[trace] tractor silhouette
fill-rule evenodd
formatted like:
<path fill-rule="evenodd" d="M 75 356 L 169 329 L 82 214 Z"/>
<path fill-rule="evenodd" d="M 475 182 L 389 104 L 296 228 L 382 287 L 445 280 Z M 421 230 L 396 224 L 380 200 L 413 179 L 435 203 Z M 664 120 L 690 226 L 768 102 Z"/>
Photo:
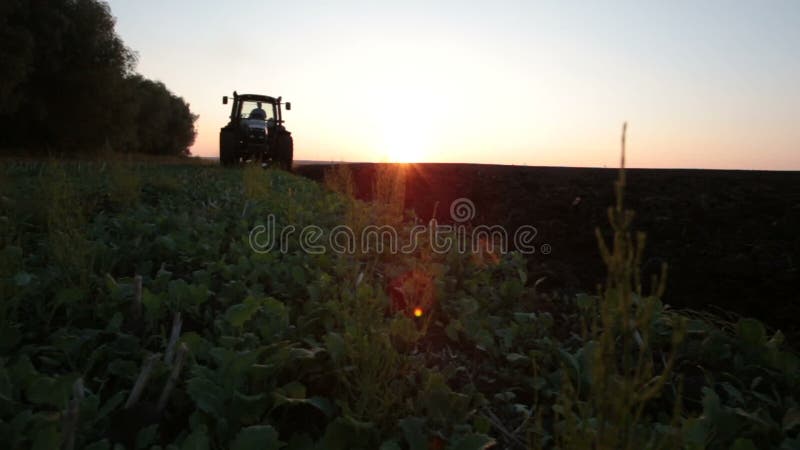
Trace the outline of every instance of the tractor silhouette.
<path fill-rule="evenodd" d="M 231 104 L 230 121 L 220 130 L 220 149 L 219 158 L 222 165 L 228 166 L 247 161 L 257 161 L 262 163 L 276 166 L 287 170 L 291 170 L 293 158 L 293 140 L 291 134 L 283 125 L 282 112 L 282 107 L 285 103 L 286 110 L 291 110 L 291 102 L 282 103 L 280 96 L 276 98 L 264 95 L 248 94 L 238 94 L 234 91 Z M 228 96 L 223 96 L 223 104 L 229 104 Z"/>

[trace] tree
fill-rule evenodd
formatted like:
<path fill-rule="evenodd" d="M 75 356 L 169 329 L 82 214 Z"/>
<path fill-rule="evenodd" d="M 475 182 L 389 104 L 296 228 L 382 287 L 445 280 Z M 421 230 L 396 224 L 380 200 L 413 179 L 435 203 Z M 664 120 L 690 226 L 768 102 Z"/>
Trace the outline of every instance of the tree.
<path fill-rule="evenodd" d="M 0 147 L 14 147 L 43 152 L 50 151 L 64 154 L 92 152 L 110 145 L 116 151 L 175 155 L 186 154 L 194 139 L 194 116 L 181 98 L 175 96 L 162 84 L 149 81 L 134 73 L 135 55 L 114 31 L 115 22 L 107 3 L 96 0 L 5 0 L 0 7 L 0 57 L 4 62 L 0 68 Z"/>
<path fill-rule="evenodd" d="M 194 125 L 197 116 L 191 113 L 189 106 L 183 99 L 172 94 L 163 83 L 151 81 L 137 75 L 129 78 L 129 82 L 135 94 L 137 110 L 134 121 L 131 125 L 137 130 L 136 137 L 136 147 L 139 152 L 150 154 L 162 154 L 178 156 L 188 155 L 188 149 L 194 141 L 196 135 Z"/>

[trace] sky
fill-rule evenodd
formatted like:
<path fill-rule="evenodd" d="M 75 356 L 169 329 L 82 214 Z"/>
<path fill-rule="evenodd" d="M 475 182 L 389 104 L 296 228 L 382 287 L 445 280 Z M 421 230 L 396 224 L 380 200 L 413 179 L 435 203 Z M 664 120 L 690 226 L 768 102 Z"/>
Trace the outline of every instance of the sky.
<path fill-rule="evenodd" d="M 635 167 L 800 170 L 800 0 L 735 1 L 490 1 L 312 1 L 110 0 L 119 35 L 138 55 L 137 72 L 163 82 L 199 115 L 193 155 L 217 156 L 219 130 L 228 120 L 229 109 L 220 99 L 234 91 L 279 96 L 293 105 L 283 116 L 295 142 L 295 160 L 461 162 L 549 166 L 617 167 L 621 124 L 628 120 L 628 166 Z"/>

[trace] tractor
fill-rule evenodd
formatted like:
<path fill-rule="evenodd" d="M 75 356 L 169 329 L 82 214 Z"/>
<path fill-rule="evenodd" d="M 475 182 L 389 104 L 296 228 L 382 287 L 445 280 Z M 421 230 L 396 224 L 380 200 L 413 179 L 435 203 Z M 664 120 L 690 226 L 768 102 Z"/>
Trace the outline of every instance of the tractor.
<path fill-rule="evenodd" d="M 250 160 L 280 167 L 287 170 L 291 170 L 293 158 L 293 140 L 290 132 L 283 126 L 281 97 L 274 98 L 269 96 L 250 94 L 238 94 L 234 90 L 231 104 L 230 121 L 220 130 L 220 151 L 219 155 L 221 164 L 227 166 Z M 291 110 L 291 102 L 285 102 L 286 110 Z M 222 102 L 227 105 L 229 101 L 228 96 L 224 96 Z"/>

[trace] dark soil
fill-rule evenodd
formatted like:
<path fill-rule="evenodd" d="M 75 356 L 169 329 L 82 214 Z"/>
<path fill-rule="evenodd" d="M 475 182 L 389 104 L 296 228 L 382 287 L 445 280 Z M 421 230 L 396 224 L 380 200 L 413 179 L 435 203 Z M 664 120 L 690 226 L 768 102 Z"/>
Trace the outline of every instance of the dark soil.
<path fill-rule="evenodd" d="M 627 176 L 626 205 L 635 211 L 634 229 L 647 232 L 647 245 L 643 267 L 644 276 L 658 272 L 662 262 L 669 264 L 669 277 L 664 301 L 674 306 L 753 316 L 789 334 L 797 334 L 796 319 L 800 310 L 800 172 L 698 170 L 628 169 Z M 477 213 L 472 224 L 501 224 L 511 232 L 525 223 L 537 227 L 536 245 L 549 244 L 553 252 L 546 255 L 538 252 L 529 257 L 530 279 L 547 278 L 543 283 L 555 288 L 595 291 L 605 272 L 598 250 L 594 230 L 598 225 L 608 236 L 607 208 L 614 202 L 613 183 L 619 172 L 615 169 L 537 167 L 462 164 L 407 164 L 406 207 L 425 220 L 430 219 L 435 209 L 437 221 L 450 221 L 450 203 L 457 198 L 468 198 L 475 204 Z M 369 199 L 376 164 L 351 164 L 355 176 L 358 197 Z M 320 181 L 327 165 L 298 166 L 295 172 Z"/>

